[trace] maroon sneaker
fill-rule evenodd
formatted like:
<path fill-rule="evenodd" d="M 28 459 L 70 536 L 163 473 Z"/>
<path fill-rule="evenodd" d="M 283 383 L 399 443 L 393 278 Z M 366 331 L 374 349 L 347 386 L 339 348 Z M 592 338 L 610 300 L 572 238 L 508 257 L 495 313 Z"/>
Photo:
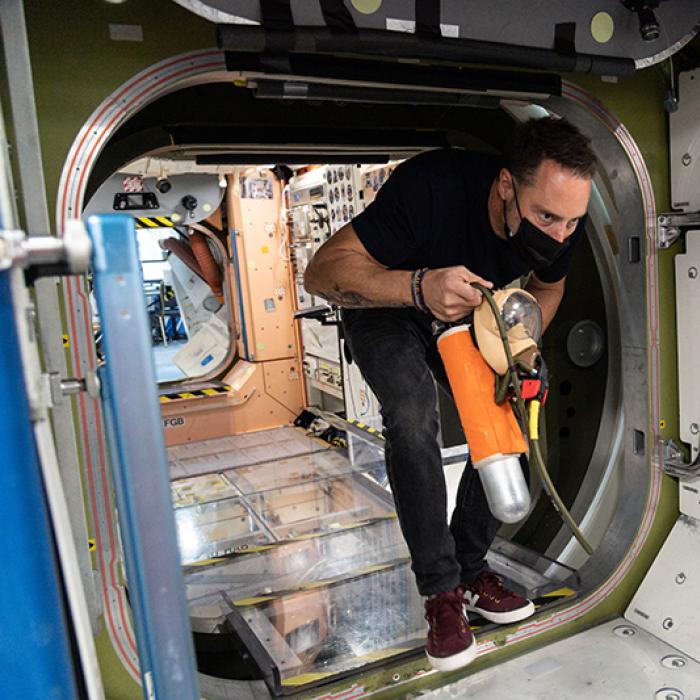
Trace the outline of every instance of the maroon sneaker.
<path fill-rule="evenodd" d="M 464 591 L 461 587 L 453 591 L 439 594 L 425 601 L 425 617 L 429 624 L 426 646 L 426 654 L 432 667 L 439 671 L 451 671 L 467 665 L 475 658 L 477 645 L 469 625 L 464 606 Z"/>
<path fill-rule="evenodd" d="M 465 584 L 464 598 L 467 610 L 475 612 L 487 620 L 499 624 L 513 623 L 524 619 L 532 615 L 535 610 L 534 604 L 529 600 L 506 588 L 499 577 L 494 572 L 484 571 L 471 584 Z"/>

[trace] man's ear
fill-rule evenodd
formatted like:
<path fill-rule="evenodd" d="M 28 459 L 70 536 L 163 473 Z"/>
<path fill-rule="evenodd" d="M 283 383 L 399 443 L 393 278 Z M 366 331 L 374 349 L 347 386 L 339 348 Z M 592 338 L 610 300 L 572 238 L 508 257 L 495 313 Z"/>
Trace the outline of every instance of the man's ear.
<path fill-rule="evenodd" d="M 497 187 L 498 193 L 503 200 L 507 201 L 512 198 L 514 193 L 512 175 L 507 168 L 502 168 L 499 173 Z"/>

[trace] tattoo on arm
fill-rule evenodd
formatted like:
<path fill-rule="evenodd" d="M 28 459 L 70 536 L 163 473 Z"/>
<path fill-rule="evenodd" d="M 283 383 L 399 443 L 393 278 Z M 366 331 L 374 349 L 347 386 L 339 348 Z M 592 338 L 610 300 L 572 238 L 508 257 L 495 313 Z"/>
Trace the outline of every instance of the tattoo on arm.
<path fill-rule="evenodd" d="M 358 308 L 383 307 L 405 307 L 410 305 L 399 302 L 393 302 L 389 301 L 380 303 L 374 302 L 368 299 L 357 292 L 343 291 L 337 283 L 333 285 L 332 290 L 326 293 L 316 293 L 320 296 L 332 303 L 345 308 Z"/>

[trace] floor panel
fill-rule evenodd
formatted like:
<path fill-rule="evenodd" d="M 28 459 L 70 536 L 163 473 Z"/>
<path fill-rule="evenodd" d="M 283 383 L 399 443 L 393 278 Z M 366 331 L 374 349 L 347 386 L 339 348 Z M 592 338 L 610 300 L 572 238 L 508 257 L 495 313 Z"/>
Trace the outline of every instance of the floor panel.
<path fill-rule="evenodd" d="M 619 700 L 695 700 L 700 697 L 700 664 L 623 619 L 618 619 L 468 677 L 439 689 L 413 696 L 434 700 L 468 698 L 472 700 L 493 700 L 498 697 L 528 700 L 599 700 L 604 697 Z"/>
<path fill-rule="evenodd" d="M 365 443 L 348 433 L 349 448 L 329 448 L 295 428 L 285 428 L 179 446 L 170 450 L 173 501 L 193 630 L 203 634 L 234 635 L 247 647 L 273 693 L 289 693 L 401 655 L 421 655 L 426 631 L 423 601 L 416 588 L 407 548 L 402 536 L 387 482 L 382 450 L 375 438 Z M 518 591 L 536 600 L 538 608 L 557 606 L 577 594 L 576 572 L 509 542 L 498 538 L 489 554 L 490 567 L 503 575 Z M 479 635 L 487 634 L 494 626 L 474 618 L 470 622 Z"/>

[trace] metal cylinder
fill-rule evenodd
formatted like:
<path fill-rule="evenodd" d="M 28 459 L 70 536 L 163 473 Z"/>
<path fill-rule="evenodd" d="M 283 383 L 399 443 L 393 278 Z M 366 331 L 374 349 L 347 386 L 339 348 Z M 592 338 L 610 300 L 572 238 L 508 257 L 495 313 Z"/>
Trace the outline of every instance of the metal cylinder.
<path fill-rule="evenodd" d="M 65 260 L 66 252 L 63 239 L 51 236 L 37 236 L 28 238 L 24 241 L 23 246 L 27 258 L 27 262 L 33 265 L 50 264 Z"/>
<path fill-rule="evenodd" d="M 478 471 L 491 513 L 499 520 L 505 523 L 515 523 L 526 517 L 530 509 L 531 502 L 529 490 L 523 474 L 518 454 L 507 455 L 497 454 L 478 462 L 474 466 Z"/>

